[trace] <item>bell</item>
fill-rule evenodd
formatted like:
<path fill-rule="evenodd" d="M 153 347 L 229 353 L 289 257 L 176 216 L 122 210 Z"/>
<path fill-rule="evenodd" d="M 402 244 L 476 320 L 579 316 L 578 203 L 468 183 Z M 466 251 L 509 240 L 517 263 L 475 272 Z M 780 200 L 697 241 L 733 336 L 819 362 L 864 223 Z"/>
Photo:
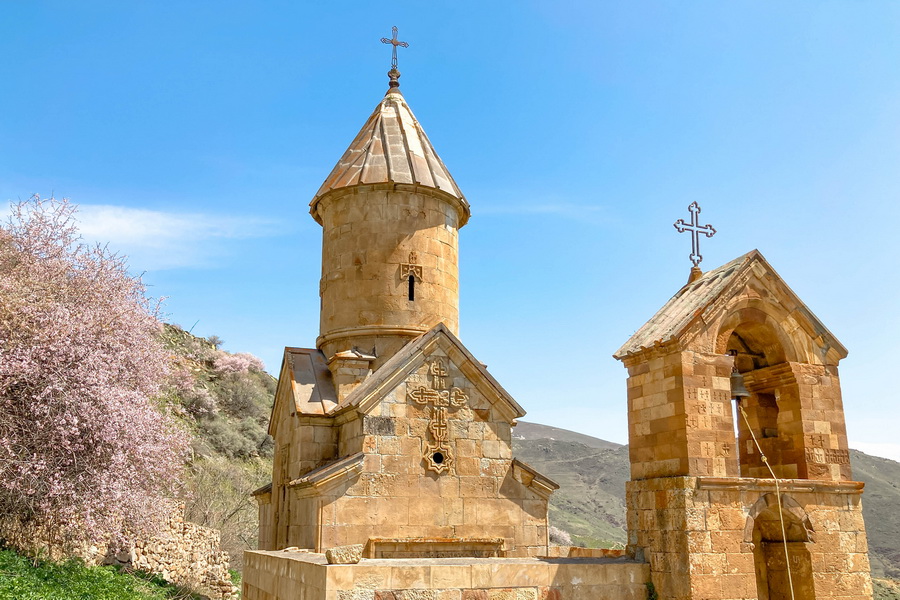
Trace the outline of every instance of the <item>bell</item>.
<path fill-rule="evenodd" d="M 751 393 L 747 389 L 744 383 L 744 379 L 741 373 L 734 369 L 731 374 L 730 378 L 731 396 L 733 399 L 740 400 L 740 399 L 750 397 Z"/>

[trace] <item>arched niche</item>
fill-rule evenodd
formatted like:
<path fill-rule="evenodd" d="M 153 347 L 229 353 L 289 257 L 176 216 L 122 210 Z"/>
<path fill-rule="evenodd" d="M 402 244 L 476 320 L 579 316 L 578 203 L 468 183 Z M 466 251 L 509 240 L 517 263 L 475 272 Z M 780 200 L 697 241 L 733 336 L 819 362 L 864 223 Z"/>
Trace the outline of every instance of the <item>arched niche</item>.
<path fill-rule="evenodd" d="M 795 500 L 786 494 L 781 496 L 781 507 L 775 494 L 769 493 L 762 496 L 751 508 L 745 531 L 745 541 L 752 542 L 758 594 L 759 600 L 815 600 L 815 594 L 810 547 L 814 540 L 812 526 L 807 514 Z"/>
<path fill-rule="evenodd" d="M 736 406 L 735 417 L 740 476 L 746 477 L 771 478 L 771 473 L 762 458 L 764 454 L 776 476 L 783 478 L 806 477 L 806 467 L 803 452 L 803 432 L 799 390 L 791 362 L 796 361 L 797 354 L 790 339 L 780 325 L 782 321 L 771 314 L 777 307 L 768 307 L 768 312 L 752 306 L 747 306 L 729 314 L 723 319 L 718 340 L 717 353 L 733 355 L 735 368 L 744 376 L 744 382 L 751 395 Z"/>
<path fill-rule="evenodd" d="M 737 366 L 742 372 L 786 362 L 803 362 L 794 342 L 782 326 L 787 317 L 777 305 L 757 302 L 743 302 L 738 306 L 733 307 L 719 323 L 714 352 L 727 355 L 732 348 L 752 356 L 756 364 L 751 366 L 746 363 Z"/>

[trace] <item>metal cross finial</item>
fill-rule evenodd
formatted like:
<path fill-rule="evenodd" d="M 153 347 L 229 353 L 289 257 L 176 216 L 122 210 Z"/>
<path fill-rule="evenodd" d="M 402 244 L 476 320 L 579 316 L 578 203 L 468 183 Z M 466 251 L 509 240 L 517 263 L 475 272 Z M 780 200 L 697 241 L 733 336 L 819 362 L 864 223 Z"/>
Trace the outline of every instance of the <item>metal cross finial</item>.
<path fill-rule="evenodd" d="M 695 201 L 689 205 L 688 209 L 691 214 L 691 222 L 686 224 L 682 218 L 674 223 L 674 226 L 679 233 L 690 231 L 692 236 L 692 251 L 690 259 L 696 268 L 702 260 L 702 256 L 699 251 L 699 234 L 704 234 L 710 239 L 717 231 L 709 224 L 702 226 L 698 225 L 698 217 L 701 211 L 700 205 Z"/>
<path fill-rule="evenodd" d="M 397 46 L 406 48 L 410 45 L 406 42 L 397 40 L 398 30 L 397 26 L 392 26 L 392 38 L 381 38 L 381 43 L 392 44 L 392 69 L 397 69 Z"/>

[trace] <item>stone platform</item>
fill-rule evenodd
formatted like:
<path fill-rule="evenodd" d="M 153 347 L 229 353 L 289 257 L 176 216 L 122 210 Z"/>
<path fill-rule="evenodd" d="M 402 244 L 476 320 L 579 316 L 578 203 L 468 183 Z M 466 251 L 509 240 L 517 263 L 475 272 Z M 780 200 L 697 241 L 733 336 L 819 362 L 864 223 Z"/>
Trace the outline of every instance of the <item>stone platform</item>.
<path fill-rule="evenodd" d="M 246 577 L 243 583 L 243 600 L 584 600 L 602 598 L 606 600 L 646 600 L 648 593 L 647 586 L 650 576 L 649 565 L 624 558 L 589 557 L 585 558 L 441 558 L 363 559 L 357 564 L 328 564 L 323 554 L 301 551 L 249 551 L 245 553 Z"/>

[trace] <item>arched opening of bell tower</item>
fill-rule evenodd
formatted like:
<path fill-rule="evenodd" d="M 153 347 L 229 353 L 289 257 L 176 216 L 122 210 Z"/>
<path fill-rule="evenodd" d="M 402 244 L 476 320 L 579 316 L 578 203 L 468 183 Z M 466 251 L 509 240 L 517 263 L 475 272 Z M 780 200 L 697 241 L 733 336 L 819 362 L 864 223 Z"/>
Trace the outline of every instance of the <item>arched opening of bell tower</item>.
<path fill-rule="evenodd" d="M 790 366 L 783 333 L 768 315 L 758 308 L 744 308 L 733 315 L 720 338 L 724 340 L 723 353 L 734 355 L 734 367 L 742 376 L 750 396 L 737 400 L 734 417 L 738 448 L 739 472 L 742 477 L 768 478 L 772 476 L 763 459 L 763 454 L 776 476 L 782 478 L 807 477 L 803 456 L 803 430 L 799 392 L 795 375 Z"/>
<path fill-rule="evenodd" d="M 758 600 L 815 600 L 815 590 L 810 546 L 812 542 L 811 529 L 808 518 L 802 508 L 789 496 L 783 495 L 780 504 L 774 494 L 764 494 L 751 509 L 748 521 L 748 534 L 752 541 Z"/>

